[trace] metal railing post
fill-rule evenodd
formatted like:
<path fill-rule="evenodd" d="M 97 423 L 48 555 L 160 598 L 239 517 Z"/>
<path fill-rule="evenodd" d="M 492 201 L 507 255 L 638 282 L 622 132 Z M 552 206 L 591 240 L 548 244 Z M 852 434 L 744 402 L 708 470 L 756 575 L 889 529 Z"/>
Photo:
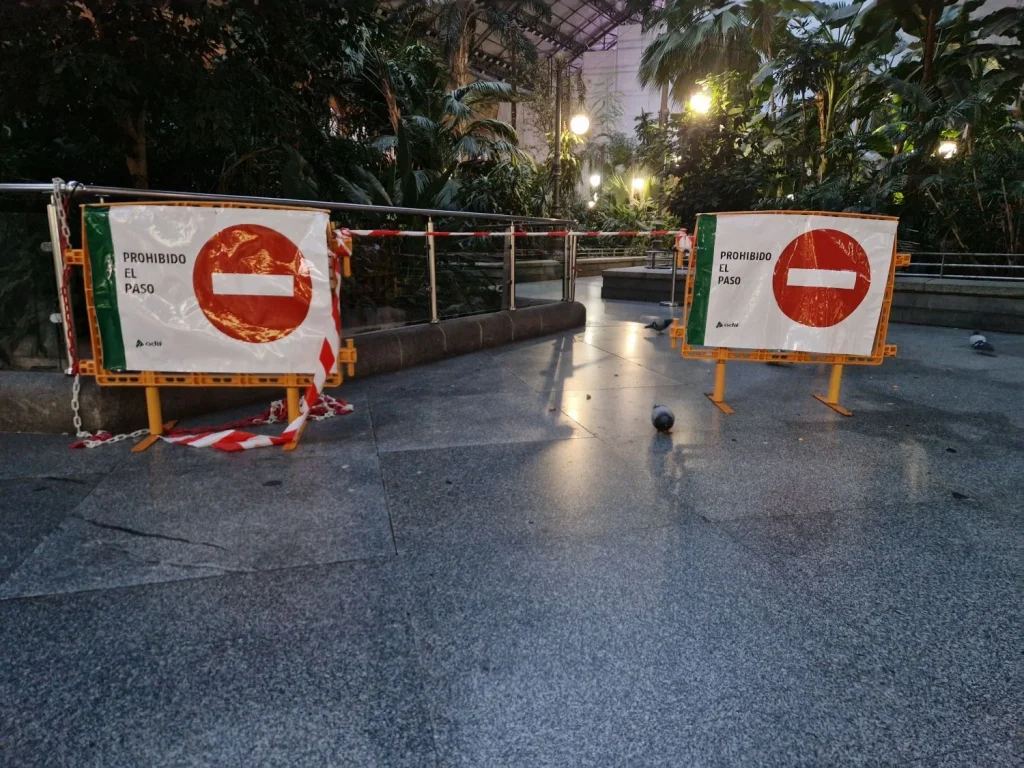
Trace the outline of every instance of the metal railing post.
<path fill-rule="evenodd" d="M 576 275 L 576 257 L 578 238 L 573 235 L 569 235 L 570 243 L 569 247 L 570 261 L 569 288 L 569 301 L 575 301 Z"/>
<path fill-rule="evenodd" d="M 437 307 L 436 262 L 435 247 L 435 239 L 433 235 L 434 227 L 431 216 L 427 219 L 428 267 L 429 284 L 430 302 L 430 322 L 434 324 L 439 322 Z"/>
<path fill-rule="evenodd" d="M 939 277 L 942 278 L 944 274 L 944 268 L 946 255 L 942 252 L 940 259 L 940 266 Z"/>
<path fill-rule="evenodd" d="M 572 301 L 569 292 L 569 237 L 567 233 L 565 237 L 562 241 L 562 301 Z"/>
<path fill-rule="evenodd" d="M 515 261 L 516 256 L 515 237 L 515 226 L 510 224 L 509 231 L 509 246 L 508 250 L 509 256 L 509 311 L 516 311 L 516 284 Z"/>
<path fill-rule="evenodd" d="M 62 360 L 64 370 L 70 373 L 72 365 L 72 354 L 73 350 L 67 349 L 69 335 L 67 321 L 70 314 L 64 289 L 64 257 L 61 246 L 60 228 L 57 219 L 56 202 L 51 196 L 51 203 L 47 205 L 47 216 L 50 235 L 50 242 L 54 266 L 60 319 L 61 339 L 57 348 L 64 347 L 64 354 Z"/>

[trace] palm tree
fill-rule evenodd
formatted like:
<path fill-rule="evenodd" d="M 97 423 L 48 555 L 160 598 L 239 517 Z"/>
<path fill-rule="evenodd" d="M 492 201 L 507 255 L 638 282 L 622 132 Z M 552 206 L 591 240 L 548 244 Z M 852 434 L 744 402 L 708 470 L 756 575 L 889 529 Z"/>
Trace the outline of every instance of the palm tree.
<path fill-rule="evenodd" d="M 649 30 L 664 26 L 663 30 L 643 52 L 637 79 L 643 87 L 671 85 L 677 100 L 682 101 L 694 83 L 710 75 L 732 70 L 753 74 L 765 59 L 770 59 L 774 54 L 779 36 L 785 34 L 785 22 L 778 17 L 784 0 L 757 0 L 724 2 L 720 0 L 668 0 L 662 8 L 653 7 L 644 14 L 644 29 Z"/>
<path fill-rule="evenodd" d="M 496 119 L 479 117 L 479 110 L 513 98 L 512 87 L 505 83 L 478 81 L 448 92 L 427 90 L 414 106 L 418 111 L 402 113 L 395 133 L 378 136 L 372 144 L 379 153 L 379 168 L 376 172 L 364 166 L 354 166 L 347 176 L 338 176 L 338 181 L 350 201 L 368 204 L 398 205 L 427 208 L 449 208 L 459 189 L 457 174 L 461 164 L 470 160 L 518 159 L 523 157 L 517 146 L 517 134 L 511 126 Z"/>
<path fill-rule="evenodd" d="M 535 47 L 522 31 L 518 22 L 523 9 L 529 9 L 536 17 L 546 20 L 550 18 L 551 12 L 547 0 L 442 0 L 430 4 L 438 6 L 436 21 L 438 36 L 448 62 L 450 76 L 449 85 L 455 89 L 470 83 L 470 57 L 480 39 L 492 28 L 497 31 L 503 44 L 517 56 L 524 56 L 529 59 L 536 59 Z M 485 32 L 481 35 L 478 28 L 480 23 L 485 24 Z"/>

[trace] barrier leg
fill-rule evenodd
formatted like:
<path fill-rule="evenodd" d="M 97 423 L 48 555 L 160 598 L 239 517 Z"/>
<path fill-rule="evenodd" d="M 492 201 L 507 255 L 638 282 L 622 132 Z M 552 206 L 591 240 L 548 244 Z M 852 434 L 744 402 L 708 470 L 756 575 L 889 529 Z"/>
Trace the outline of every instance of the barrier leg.
<path fill-rule="evenodd" d="M 163 423 L 160 391 L 158 387 L 146 387 L 145 392 L 147 405 L 148 423 L 150 434 L 132 448 L 132 452 L 140 452 L 144 451 L 157 442 L 166 429 L 170 429 L 176 422 Z"/>
<path fill-rule="evenodd" d="M 347 363 L 346 365 L 347 369 L 346 373 L 349 378 L 355 377 L 355 363 Z M 354 340 L 350 338 L 345 340 L 346 348 L 350 350 L 354 349 Z"/>
<path fill-rule="evenodd" d="M 839 399 L 843 369 L 843 365 L 839 364 L 833 364 L 831 371 L 827 397 L 819 394 L 814 394 L 815 398 L 829 407 L 838 413 L 845 416 L 852 416 L 853 413 L 839 405 Z"/>
<path fill-rule="evenodd" d="M 297 387 L 289 387 L 287 390 L 287 400 L 288 422 L 291 423 L 300 415 L 300 405 L 301 389 Z M 297 446 L 305 425 L 304 425 L 292 442 L 288 443 L 283 446 L 284 450 L 289 451 L 294 450 Z"/>
<path fill-rule="evenodd" d="M 726 364 L 726 360 L 718 360 L 715 367 L 714 388 L 713 392 L 705 394 L 721 411 L 727 414 L 734 414 L 733 409 L 724 402 L 725 386 Z"/>

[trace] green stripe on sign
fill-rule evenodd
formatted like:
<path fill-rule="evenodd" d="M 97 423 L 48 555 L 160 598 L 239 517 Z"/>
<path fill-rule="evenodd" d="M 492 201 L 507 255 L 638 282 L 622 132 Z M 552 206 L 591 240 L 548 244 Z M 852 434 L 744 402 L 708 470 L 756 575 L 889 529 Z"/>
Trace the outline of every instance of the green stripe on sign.
<path fill-rule="evenodd" d="M 109 206 L 85 208 L 85 227 L 90 260 L 95 311 L 101 339 L 100 361 L 106 370 L 124 371 L 126 367 L 124 346 L 117 300 L 116 264 L 109 219 Z"/>
<path fill-rule="evenodd" d="M 708 305 L 711 286 L 717 224 L 717 215 L 699 215 L 696 230 L 696 267 L 693 297 L 687 322 L 687 343 L 691 345 L 704 345 Z"/>

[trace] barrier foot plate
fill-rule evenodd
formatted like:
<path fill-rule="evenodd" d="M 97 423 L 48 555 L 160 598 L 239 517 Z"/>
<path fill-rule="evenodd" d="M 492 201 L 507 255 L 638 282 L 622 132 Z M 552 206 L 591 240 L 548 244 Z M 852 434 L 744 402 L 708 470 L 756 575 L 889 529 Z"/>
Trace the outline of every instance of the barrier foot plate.
<path fill-rule="evenodd" d="M 842 415 L 847 417 L 854 416 L 852 412 L 846 409 L 837 403 L 829 402 L 825 396 L 818 394 L 813 394 L 814 398 L 818 400 L 833 410 Z"/>
<path fill-rule="evenodd" d="M 734 414 L 734 410 L 724 402 L 720 401 L 716 401 L 714 398 L 713 393 L 704 393 L 707 398 L 717 407 L 723 412 L 727 414 Z"/>
<path fill-rule="evenodd" d="M 151 434 L 142 439 L 139 443 L 132 447 L 131 452 L 137 453 L 145 451 L 160 439 L 160 436 Z M 176 425 L 178 421 L 169 421 L 163 425 L 163 431 L 165 433 Z"/>
<path fill-rule="evenodd" d="M 296 449 L 298 445 L 306 426 L 305 422 L 296 435 L 294 441 L 287 443 L 283 446 L 283 451 L 292 451 Z"/>

